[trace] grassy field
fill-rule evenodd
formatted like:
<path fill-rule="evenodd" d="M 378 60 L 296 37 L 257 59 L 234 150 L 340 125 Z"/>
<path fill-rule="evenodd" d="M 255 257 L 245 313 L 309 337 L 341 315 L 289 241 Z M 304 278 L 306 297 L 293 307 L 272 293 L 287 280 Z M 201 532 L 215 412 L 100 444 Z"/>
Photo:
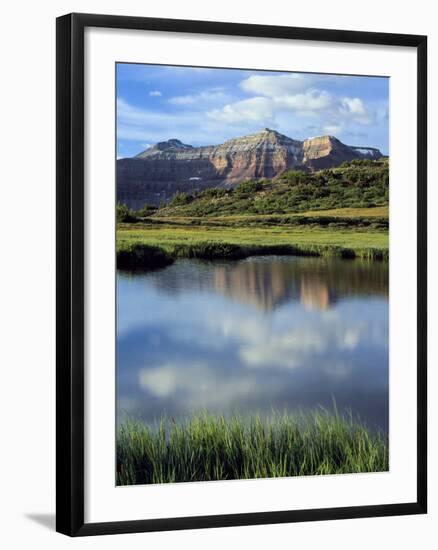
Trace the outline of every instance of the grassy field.
<path fill-rule="evenodd" d="M 347 218 L 351 219 L 364 218 L 370 218 L 368 219 L 379 218 L 388 219 L 389 215 L 389 206 L 380 206 L 369 208 L 340 208 L 325 210 L 319 210 L 299 212 L 291 212 L 286 215 L 285 213 L 278 214 L 278 213 L 250 215 L 246 214 L 234 215 L 225 215 L 219 216 L 212 215 L 206 216 L 178 216 L 172 215 L 164 217 L 162 221 L 176 221 L 179 223 L 188 223 L 189 220 L 204 220 L 220 222 L 225 221 L 229 223 L 242 220 L 245 221 L 279 219 L 298 217 L 319 218 L 323 217 L 332 218 Z"/>
<path fill-rule="evenodd" d="M 158 249 L 163 257 L 238 258 L 256 254 L 270 254 L 274 253 L 304 255 L 331 255 L 345 257 L 356 257 L 372 259 L 388 259 L 388 232 L 383 230 L 372 230 L 368 228 L 338 229 L 305 226 L 269 225 L 244 225 L 236 227 L 232 225 L 212 225 L 204 226 L 180 224 L 175 221 L 163 222 L 158 225 L 152 224 L 120 224 L 117 233 L 117 244 L 118 258 L 124 258 L 129 265 L 129 255 L 137 254 L 137 259 L 146 251 L 152 251 L 156 257 Z"/>
<path fill-rule="evenodd" d="M 361 208 L 341 208 L 325 210 L 311 211 L 303 212 L 295 215 L 318 216 L 323 215 L 337 217 L 384 217 L 388 218 L 389 214 L 389 206 L 377 206 L 379 207 Z"/>
<path fill-rule="evenodd" d="M 165 224 L 158 226 L 148 226 L 139 228 L 138 226 L 124 226 L 119 229 L 117 235 L 119 244 L 137 242 L 153 245 L 158 245 L 171 252 L 174 246 L 182 243 L 195 244 L 202 242 L 216 242 L 243 245 L 261 245 L 272 246 L 285 244 L 292 245 L 312 245 L 335 246 L 357 249 L 373 248 L 388 249 L 388 236 L 386 232 L 380 231 L 352 231 L 306 228 L 268 227 L 196 227 L 179 226 L 172 224 Z"/>
<path fill-rule="evenodd" d="M 373 434 L 361 423 L 350 418 L 322 411 L 306 415 L 275 415 L 266 421 L 254 416 L 246 420 L 237 416 L 229 419 L 213 417 L 205 413 L 196 415 L 182 424 L 170 420 L 163 420 L 155 430 L 140 422 L 127 421 L 117 429 L 117 485 L 261 478 L 387 471 L 389 462 L 387 438 L 379 434 Z"/>
<path fill-rule="evenodd" d="M 324 256 L 331 255 L 340 257 L 387 260 L 388 256 L 388 206 L 370 208 L 344 208 L 283 214 L 245 214 L 221 216 L 154 216 L 139 218 L 133 223 L 118 223 L 117 242 L 118 265 L 122 268 L 158 268 L 169 264 L 176 258 L 240 258 L 259 254 L 279 254 Z"/>

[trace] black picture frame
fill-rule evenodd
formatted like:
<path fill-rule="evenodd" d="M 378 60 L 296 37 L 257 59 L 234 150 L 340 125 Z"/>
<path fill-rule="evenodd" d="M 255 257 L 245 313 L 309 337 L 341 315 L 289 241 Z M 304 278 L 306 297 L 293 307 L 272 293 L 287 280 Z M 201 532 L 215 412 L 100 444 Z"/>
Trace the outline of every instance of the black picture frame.
<path fill-rule="evenodd" d="M 56 455 L 57 466 L 56 527 L 58 532 L 71 536 L 78 536 L 265 524 L 415 514 L 422 514 L 427 512 L 427 296 L 427 260 L 426 256 L 427 220 L 426 198 L 427 136 L 427 38 L 423 36 L 244 24 L 73 13 L 57 18 L 57 100 L 56 104 L 57 132 L 56 170 L 57 186 L 57 353 L 56 390 L 57 394 Z M 84 31 L 86 27 L 97 27 L 253 37 L 410 47 L 416 49 L 418 65 L 417 78 L 417 198 L 418 247 L 417 252 L 417 343 L 417 497 L 415 502 L 408 503 L 285 511 L 152 519 L 118 522 L 84 523 L 84 255 Z"/>

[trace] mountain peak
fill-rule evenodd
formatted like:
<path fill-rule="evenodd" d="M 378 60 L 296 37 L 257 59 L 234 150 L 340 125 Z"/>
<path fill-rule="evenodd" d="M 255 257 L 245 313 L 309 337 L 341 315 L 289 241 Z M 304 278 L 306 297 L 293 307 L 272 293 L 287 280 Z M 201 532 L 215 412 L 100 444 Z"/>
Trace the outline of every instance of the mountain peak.
<path fill-rule="evenodd" d="M 332 135 L 327 134 L 323 134 L 323 135 L 314 136 L 306 138 L 304 142 L 316 141 L 325 142 L 337 142 L 341 143 L 339 139 Z"/>
<path fill-rule="evenodd" d="M 144 158 L 156 154 L 160 152 L 171 152 L 181 150 L 191 149 L 194 147 L 191 145 L 185 144 L 176 138 L 172 138 L 166 141 L 159 142 L 150 147 L 149 147 L 142 152 L 137 155 L 138 158 Z"/>
<path fill-rule="evenodd" d="M 293 139 L 275 130 L 266 127 L 263 129 L 257 132 L 228 140 L 220 147 L 242 147 L 251 148 L 278 147 L 298 147 L 302 145 L 302 142 Z"/>
<path fill-rule="evenodd" d="M 287 136 L 286 136 L 275 130 L 265 127 L 265 128 L 261 130 L 255 134 L 253 135 L 259 135 L 265 137 L 269 136 L 285 138 L 290 139 L 292 139 Z"/>
<path fill-rule="evenodd" d="M 133 208 L 139 208 L 146 202 L 154 204 L 171 199 L 177 191 L 191 192 L 205 188 L 231 186 L 247 179 L 274 178 L 289 169 L 312 171 L 337 166 L 355 159 L 377 159 L 382 156 L 379 150 L 372 147 L 350 146 L 343 143 L 334 136 L 325 135 L 307 139 L 303 141 L 295 140 L 265 126 L 255 133 L 228 140 L 221 144 L 196 147 L 186 144 L 175 138 L 160 142 L 142 152 L 134 159 L 122 159 L 118 161 L 118 192 L 121 200 Z"/>

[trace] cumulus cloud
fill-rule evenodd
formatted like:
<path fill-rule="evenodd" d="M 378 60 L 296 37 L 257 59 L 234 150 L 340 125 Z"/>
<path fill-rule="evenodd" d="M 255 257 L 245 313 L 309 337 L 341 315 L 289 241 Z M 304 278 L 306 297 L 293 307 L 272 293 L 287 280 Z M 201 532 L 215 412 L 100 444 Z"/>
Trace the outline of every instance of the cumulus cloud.
<path fill-rule="evenodd" d="M 306 90 L 312 85 L 314 78 L 312 75 L 297 73 L 291 74 L 273 76 L 253 75 L 243 80 L 240 84 L 241 89 L 247 92 L 269 97 L 279 97 L 277 96 L 292 94 Z"/>
<path fill-rule="evenodd" d="M 168 103 L 175 105 L 186 105 L 193 106 L 229 100 L 230 96 L 221 89 L 214 89 L 202 91 L 196 94 L 191 94 L 169 98 Z"/>
<path fill-rule="evenodd" d="M 321 127 L 332 127 L 338 132 L 343 128 L 343 124 L 350 122 L 368 125 L 373 121 L 373 114 L 367 110 L 359 98 L 338 98 L 325 91 L 317 90 L 310 90 L 304 93 L 270 98 L 266 97 L 255 97 L 228 104 L 222 108 L 209 111 L 206 115 L 211 119 L 230 124 L 242 123 L 244 121 L 266 123 L 274 123 L 288 114 L 301 117 L 314 117 L 319 116 L 322 122 Z M 329 118 L 336 118 L 337 123 L 323 123 Z"/>
<path fill-rule="evenodd" d="M 360 98 L 356 98 L 342 97 L 339 102 L 339 109 L 340 113 L 348 118 L 352 117 L 351 118 L 355 120 L 364 124 L 368 124 L 372 121 L 372 117 L 370 112 L 366 109 L 364 104 Z"/>
<path fill-rule="evenodd" d="M 314 89 L 306 91 L 308 92 L 292 95 L 287 95 L 273 98 L 274 103 L 279 107 L 282 108 L 307 112 L 326 110 L 333 107 L 334 103 L 334 99 L 328 92 Z"/>
<path fill-rule="evenodd" d="M 209 118 L 229 124 L 233 124 L 245 122 L 258 122 L 261 124 L 274 124 L 276 117 L 282 113 L 292 112 L 301 116 L 310 115 L 316 112 L 325 111 L 332 107 L 334 102 L 332 96 L 325 91 L 315 90 L 310 90 L 306 92 L 293 95 L 285 95 L 277 97 L 263 97 L 261 96 L 249 98 L 225 105 L 223 108 L 210 111 L 206 114 Z"/>
<path fill-rule="evenodd" d="M 162 96 L 162 92 L 158 90 L 153 90 L 149 92 L 149 95 L 152 97 L 160 97 Z"/>
<path fill-rule="evenodd" d="M 257 400 L 258 396 L 275 396 L 282 392 L 292 371 L 305 369 L 311 372 L 316 369 L 334 381 L 350 376 L 355 366 L 349 353 L 358 346 L 363 338 L 367 338 L 369 327 L 367 323 L 348 325 L 330 315 L 322 317 L 316 326 L 301 323 L 286 327 L 277 333 L 268 331 L 264 320 L 255 321 L 252 317 L 232 318 L 226 315 L 222 319 L 206 320 L 205 325 L 214 325 L 217 338 L 217 328 L 221 327 L 227 335 L 238 343 L 238 362 L 229 370 L 217 367 L 214 362 L 188 356 L 151 364 L 137 371 L 137 382 L 140 390 L 150 396 L 187 412 L 207 408 L 211 410 L 230 410 L 234 407 Z"/>
<path fill-rule="evenodd" d="M 240 89 L 254 96 L 249 98 L 229 103 L 221 108 L 208 111 L 207 116 L 211 119 L 232 125 L 247 121 L 252 122 L 256 121 L 262 124 L 273 124 L 277 121 L 282 121 L 287 117 L 291 115 L 302 118 L 319 118 L 319 129 L 327 133 L 337 134 L 344 130 L 344 126 L 354 123 L 362 125 L 368 125 L 375 120 L 375 116 L 359 97 L 338 96 L 316 86 L 321 83 L 318 79 L 318 75 L 296 74 L 286 74 L 288 75 L 269 76 L 253 75 L 240 82 Z"/>
<path fill-rule="evenodd" d="M 263 125 L 274 122 L 274 105 L 272 99 L 261 97 L 255 97 L 235 102 L 225 106 L 221 109 L 216 109 L 208 112 L 207 116 L 211 119 L 225 123 L 232 124 L 247 122 L 256 122 Z"/>
<path fill-rule="evenodd" d="M 266 368 L 293 369 L 313 365 L 312 357 L 317 363 L 321 363 L 321 357 L 335 349 L 337 353 L 350 352 L 357 348 L 363 338 L 367 337 L 370 329 L 369 324 L 361 321 L 352 325 L 346 325 L 341 319 L 326 312 L 315 325 L 308 324 L 290 325 L 276 332 L 269 331 L 263 322 L 253 320 L 227 317 L 216 321 L 223 333 L 239 342 L 239 357 L 246 366 L 252 368 Z"/>
<path fill-rule="evenodd" d="M 177 370 L 176 368 L 170 365 L 166 365 L 155 369 L 141 369 L 139 372 L 139 383 L 142 388 L 150 391 L 155 395 L 159 397 L 165 397 L 171 395 L 176 390 L 178 381 Z"/>
<path fill-rule="evenodd" d="M 242 398 L 259 394 L 263 390 L 258 386 L 255 378 L 241 373 L 239 377 L 233 377 L 219 376 L 217 372 L 206 363 L 200 362 L 194 362 L 189 364 L 179 363 L 166 363 L 157 367 L 140 369 L 138 374 L 140 387 L 154 396 L 162 399 L 171 398 L 178 401 L 180 406 L 185 406 L 187 410 L 200 409 L 208 407 L 209 409 L 229 403 L 234 403 Z"/>

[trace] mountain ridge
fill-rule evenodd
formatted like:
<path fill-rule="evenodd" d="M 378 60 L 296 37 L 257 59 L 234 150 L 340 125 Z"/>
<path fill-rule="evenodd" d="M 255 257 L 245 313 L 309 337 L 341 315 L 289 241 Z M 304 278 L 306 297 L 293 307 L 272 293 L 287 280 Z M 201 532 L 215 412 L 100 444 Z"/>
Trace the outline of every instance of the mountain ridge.
<path fill-rule="evenodd" d="M 177 192 L 191 192 L 211 187 L 231 187 L 246 179 L 275 178 L 287 170 L 296 169 L 310 172 L 324 168 L 330 168 L 355 159 L 377 160 L 383 156 L 377 148 L 346 145 L 334 136 L 327 135 L 310 138 L 302 141 L 296 140 L 269 128 L 240 137 L 230 139 L 221 144 L 196 147 L 184 143 L 176 138 L 160 142 L 146 149 L 134 157 L 117 160 L 117 189 L 118 201 L 132 208 L 140 208 L 146 203 L 154 205 L 169 201 Z"/>

